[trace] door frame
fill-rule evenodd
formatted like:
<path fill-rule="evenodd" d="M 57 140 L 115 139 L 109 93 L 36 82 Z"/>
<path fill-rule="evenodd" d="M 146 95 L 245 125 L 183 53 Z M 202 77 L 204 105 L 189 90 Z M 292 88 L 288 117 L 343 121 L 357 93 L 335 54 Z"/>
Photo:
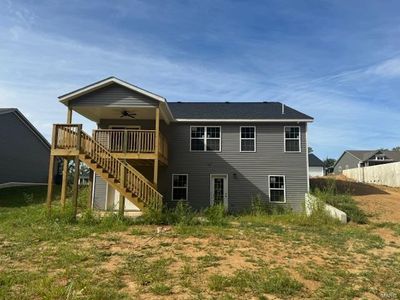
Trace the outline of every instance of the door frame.
<path fill-rule="evenodd" d="M 223 178 L 224 180 L 224 198 L 223 203 L 226 210 L 228 209 L 229 195 L 229 193 L 228 174 L 210 174 L 210 178 L 209 183 L 210 183 L 209 187 L 210 193 L 210 204 L 211 206 L 214 205 L 214 189 L 213 191 L 214 185 L 213 178 Z M 226 193 L 225 191 L 226 189 Z"/>

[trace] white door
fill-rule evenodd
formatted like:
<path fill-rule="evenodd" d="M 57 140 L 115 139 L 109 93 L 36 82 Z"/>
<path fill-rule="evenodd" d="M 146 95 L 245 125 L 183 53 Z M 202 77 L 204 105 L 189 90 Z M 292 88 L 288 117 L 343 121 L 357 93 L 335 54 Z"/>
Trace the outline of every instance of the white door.
<path fill-rule="evenodd" d="M 210 203 L 211 205 L 218 204 L 223 204 L 226 209 L 228 208 L 228 175 L 226 174 L 211 174 L 210 177 Z"/>

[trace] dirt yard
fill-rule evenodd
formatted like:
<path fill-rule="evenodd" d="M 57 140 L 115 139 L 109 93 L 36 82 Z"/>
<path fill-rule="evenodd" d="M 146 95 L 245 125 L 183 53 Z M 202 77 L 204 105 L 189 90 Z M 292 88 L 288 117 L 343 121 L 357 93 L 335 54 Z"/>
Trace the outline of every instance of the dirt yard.
<path fill-rule="evenodd" d="M 195 225 L 158 226 L 154 225 L 136 225 L 113 218 L 104 218 L 100 220 L 82 219 L 77 222 L 69 222 L 62 214 L 46 220 L 43 203 L 32 204 L 37 194 L 22 191 L 26 201 L 18 207 L 0 207 L 0 299 L 400 299 L 400 255 L 399 196 L 399 190 L 360 184 L 338 178 L 339 188 L 351 192 L 361 207 L 371 215 L 370 223 L 361 225 L 352 222 L 344 225 L 294 214 L 278 215 L 256 215 L 230 216 L 225 226 Z"/>
<path fill-rule="evenodd" d="M 373 190 L 369 195 L 352 196 L 357 202 L 360 208 L 370 215 L 369 220 L 372 222 L 391 222 L 400 223 L 400 188 L 396 188 L 374 185 L 374 190 L 377 189 L 381 191 L 380 193 L 375 193 Z"/>

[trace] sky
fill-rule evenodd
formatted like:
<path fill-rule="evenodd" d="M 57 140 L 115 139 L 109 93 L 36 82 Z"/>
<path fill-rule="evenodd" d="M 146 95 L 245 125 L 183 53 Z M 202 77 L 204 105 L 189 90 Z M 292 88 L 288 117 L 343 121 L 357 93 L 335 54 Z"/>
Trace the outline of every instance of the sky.
<path fill-rule="evenodd" d="M 58 102 L 58 96 L 109 76 L 114 76 L 163 96 L 170 101 L 280 101 L 315 118 L 308 130 L 309 144 L 320 158 L 337 157 L 346 149 L 366 149 L 391 148 L 400 144 L 400 1 L 341 0 L 327 1 L 277 0 L 249 1 L 231 0 L 173 1 L 154 1 L 62 0 L 24 1 L 0 0 L 0 107 L 18 107 L 43 134 L 50 141 L 52 123 L 63 123 L 66 119 L 66 107 Z M 73 123 L 83 123 L 85 131 L 90 132 L 94 124 L 75 113 Z"/>

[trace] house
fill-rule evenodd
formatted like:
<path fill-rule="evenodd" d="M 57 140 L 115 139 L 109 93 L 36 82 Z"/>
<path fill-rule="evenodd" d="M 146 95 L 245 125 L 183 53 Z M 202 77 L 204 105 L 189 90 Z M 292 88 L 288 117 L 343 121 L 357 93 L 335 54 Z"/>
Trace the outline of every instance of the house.
<path fill-rule="evenodd" d="M 340 157 L 336 162 L 334 166 L 334 174 L 341 174 L 343 170 L 354 168 L 370 166 L 400 161 L 400 151 L 380 150 L 346 150 Z"/>
<path fill-rule="evenodd" d="M 317 156 L 312 153 L 310 153 L 308 158 L 309 164 L 309 177 L 314 177 L 323 176 L 325 175 L 325 171 L 324 164 Z"/>
<path fill-rule="evenodd" d="M 295 210 L 301 210 L 308 190 L 307 125 L 313 118 L 278 102 L 169 102 L 163 97 L 114 77 L 110 77 L 59 97 L 60 102 L 68 107 L 67 124 L 54 125 L 51 162 L 55 156 L 83 161 L 94 173 L 91 203 L 94 208 L 106 210 L 137 210 L 149 205 L 158 206 L 161 202 L 171 206 L 178 201 L 186 201 L 195 209 L 201 209 L 214 204 L 222 204 L 231 211 L 240 211 L 249 208 L 253 199 L 259 195 L 266 203 L 285 205 Z M 98 129 L 91 135 L 85 133 L 79 124 L 70 124 L 73 111 L 96 123 Z M 51 184 L 47 200 L 51 203 Z"/>
<path fill-rule="evenodd" d="M 50 144 L 17 108 L 0 108 L 0 139 L 1 143 L 0 148 L 0 188 L 9 186 L 22 185 L 47 184 L 50 150 Z"/>

